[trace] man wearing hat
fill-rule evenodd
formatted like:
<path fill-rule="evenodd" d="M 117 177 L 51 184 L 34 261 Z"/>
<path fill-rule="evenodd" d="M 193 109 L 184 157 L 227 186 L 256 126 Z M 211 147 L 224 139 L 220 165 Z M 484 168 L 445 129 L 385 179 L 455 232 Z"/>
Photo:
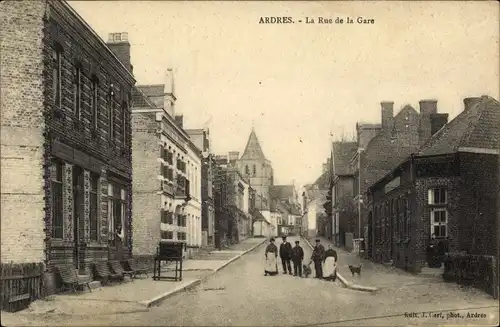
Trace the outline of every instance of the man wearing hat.
<path fill-rule="evenodd" d="M 287 270 L 290 275 L 292 274 L 291 263 L 292 247 L 290 243 L 286 241 L 286 236 L 283 236 L 282 239 L 283 241 L 281 245 L 280 244 L 279 254 L 281 258 L 283 269 L 283 274 L 287 274 Z"/>
<path fill-rule="evenodd" d="M 298 276 L 302 277 L 302 263 L 304 256 L 304 252 L 302 248 L 299 244 L 299 240 L 295 241 L 295 246 L 292 250 L 292 259 L 294 271 L 294 276 Z"/>
<path fill-rule="evenodd" d="M 313 250 L 312 255 L 310 260 L 314 262 L 315 272 L 316 278 L 322 278 L 323 276 L 323 270 L 322 263 L 325 255 L 325 251 L 324 246 L 320 243 L 320 239 L 316 239 L 316 244 Z"/>

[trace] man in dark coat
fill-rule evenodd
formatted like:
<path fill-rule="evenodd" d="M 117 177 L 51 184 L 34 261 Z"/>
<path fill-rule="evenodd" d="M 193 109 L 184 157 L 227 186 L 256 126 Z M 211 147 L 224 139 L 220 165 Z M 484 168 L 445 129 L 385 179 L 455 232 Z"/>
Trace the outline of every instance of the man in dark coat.
<path fill-rule="evenodd" d="M 279 254 L 281 258 L 283 269 L 283 273 L 287 275 L 287 270 L 290 275 L 292 274 L 291 263 L 292 247 L 290 243 L 286 241 L 286 236 L 283 236 L 282 240 L 283 240 L 282 244 L 280 245 Z"/>
<path fill-rule="evenodd" d="M 294 276 L 298 276 L 302 277 L 302 263 L 304 256 L 304 252 L 302 248 L 299 244 L 299 241 L 295 241 L 295 246 L 292 250 L 292 259 L 294 271 Z"/>
<path fill-rule="evenodd" d="M 316 239 L 316 244 L 313 250 L 312 256 L 311 259 L 314 263 L 315 271 L 316 278 L 322 278 L 323 276 L 323 271 L 322 264 L 325 257 L 325 250 L 323 245 L 321 244 L 319 239 Z"/>

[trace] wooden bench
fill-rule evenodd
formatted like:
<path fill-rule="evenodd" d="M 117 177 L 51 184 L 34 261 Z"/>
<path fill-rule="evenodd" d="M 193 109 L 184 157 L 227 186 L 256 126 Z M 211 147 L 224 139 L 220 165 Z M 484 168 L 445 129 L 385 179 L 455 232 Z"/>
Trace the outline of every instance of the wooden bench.
<path fill-rule="evenodd" d="M 132 280 L 135 274 L 132 270 L 125 270 L 122 266 L 119 261 L 113 260 L 114 261 L 109 261 L 109 265 L 112 271 L 116 274 L 121 274 L 125 276 L 126 276 L 128 275 Z"/>
<path fill-rule="evenodd" d="M 110 280 L 123 280 L 124 276 L 120 273 L 111 273 L 108 266 L 108 262 L 104 261 L 94 264 L 94 273 L 97 278 L 100 279 L 103 284 L 107 284 Z"/>
<path fill-rule="evenodd" d="M 77 287 L 82 286 L 86 286 L 89 290 L 91 293 L 91 289 L 88 281 L 81 281 L 78 276 L 76 269 L 70 264 L 66 264 L 68 265 L 59 265 L 55 266 L 61 278 L 63 284 L 67 286 L 71 289 L 76 292 L 77 291 Z"/>

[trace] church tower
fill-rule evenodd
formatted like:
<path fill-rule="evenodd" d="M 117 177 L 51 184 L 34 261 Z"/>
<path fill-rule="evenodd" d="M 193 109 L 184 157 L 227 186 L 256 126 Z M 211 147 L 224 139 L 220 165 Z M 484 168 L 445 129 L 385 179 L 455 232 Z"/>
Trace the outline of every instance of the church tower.
<path fill-rule="evenodd" d="M 251 186 L 260 194 L 265 198 L 269 198 L 269 187 L 274 184 L 273 175 L 273 169 L 270 161 L 266 159 L 257 136 L 253 127 L 252 128 L 247 144 L 243 154 L 237 162 L 238 171 L 249 181 Z"/>

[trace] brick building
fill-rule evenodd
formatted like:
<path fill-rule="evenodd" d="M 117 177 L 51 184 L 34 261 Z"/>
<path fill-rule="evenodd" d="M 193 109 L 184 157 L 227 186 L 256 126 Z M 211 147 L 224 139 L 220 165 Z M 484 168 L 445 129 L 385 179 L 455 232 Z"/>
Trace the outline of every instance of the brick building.
<path fill-rule="evenodd" d="M 125 33 L 114 34 L 110 43 L 106 44 L 65 1 L 9 1 L 2 4 L 1 94 L 2 122 L 1 130 L 2 174 L 1 200 L 2 214 L 1 261 L 28 262 L 44 262 L 50 272 L 55 264 L 73 264 L 80 274 L 90 274 L 90 265 L 96 261 L 129 257 L 132 251 L 131 137 L 129 100 L 134 81 L 130 59 L 115 48 L 130 48 Z"/>
<path fill-rule="evenodd" d="M 356 142 L 346 142 L 341 141 L 332 143 L 332 198 L 333 230 L 337 230 L 337 233 L 333 233 L 333 239 L 338 246 L 352 248 L 352 242 L 346 242 L 346 238 L 352 241 L 352 236 L 356 229 L 356 209 L 352 202 L 354 182 L 354 178 L 353 171 L 350 169 L 349 162 L 356 153 L 358 146 Z"/>
<path fill-rule="evenodd" d="M 385 262 L 392 260 L 397 267 L 417 272 L 426 265 L 425 259 L 426 247 L 432 234 L 447 246 L 449 252 L 458 252 L 465 251 L 472 254 L 498 255 L 498 221 L 496 217 L 497 212 L 498 174 L 498 146 L 500 138 L 500 105 L 498 101 L 486 96 L 479 98 L 468 98 L 464 100 L 465 108 L 458 116 L 434 134 L 420 149 L 398 165 L 388 174 L 369 188 L 369 253 L 375 261 Z"/>
<path fill-rule="evenodd" d="M 165 84 L 153 85 L 138 85 L 133 92 L 132 120 L 133 142 L 133 168 L 134 180 L 133 184 L 134 200 L 134 222 L 133 226 L 135 242 L 134 255 L 153 255 L 160 240 L 185 242 L 188 256 L 196 252 L 201 245 L 201 151 L 194 145 L 189 136 L 183 129 L 181 116 L 175 113 L 175 90 L 171 70 L 167 70 Z"/>
<path fill-rule="evenodd" d="M 403 160 L 418 149 L 435 132 L 447 122 L 448 114 L 437 113 L 437 100 L 421 100 L 419 113 L 409 105 L 405 105 L 394 117 L 394 102 L 381 102 L 381 126 L 373 125 L 357 124 L 358 149 L 350 162 L 350 170 L 354 173 L 353 198 L 358 217 L 353 233 L 353 238 L 362 240 L 367 237 L 368 229 L 367 221 L 368 217 L 366 202 L 366 192 L 369 186 L 384 176 Z"/>
<path fill-rule="evenodd" d="M 214 201 L 213 182 L 213 168 L 215 165 L 215 161 L 213 155 L 210 150 L 209 131 L 208 129 L 190 129 L 185 131 L 190 137 L 192 141 L 198 148 L 202 150 L 202 155 L 203 159 L 202 163 L 201 180 L 202 219 L 202 234 L 203 232 L 202 243 L 205 246 L 210 245 L 210 246 L 214 245 L 215 217 Z"/>

